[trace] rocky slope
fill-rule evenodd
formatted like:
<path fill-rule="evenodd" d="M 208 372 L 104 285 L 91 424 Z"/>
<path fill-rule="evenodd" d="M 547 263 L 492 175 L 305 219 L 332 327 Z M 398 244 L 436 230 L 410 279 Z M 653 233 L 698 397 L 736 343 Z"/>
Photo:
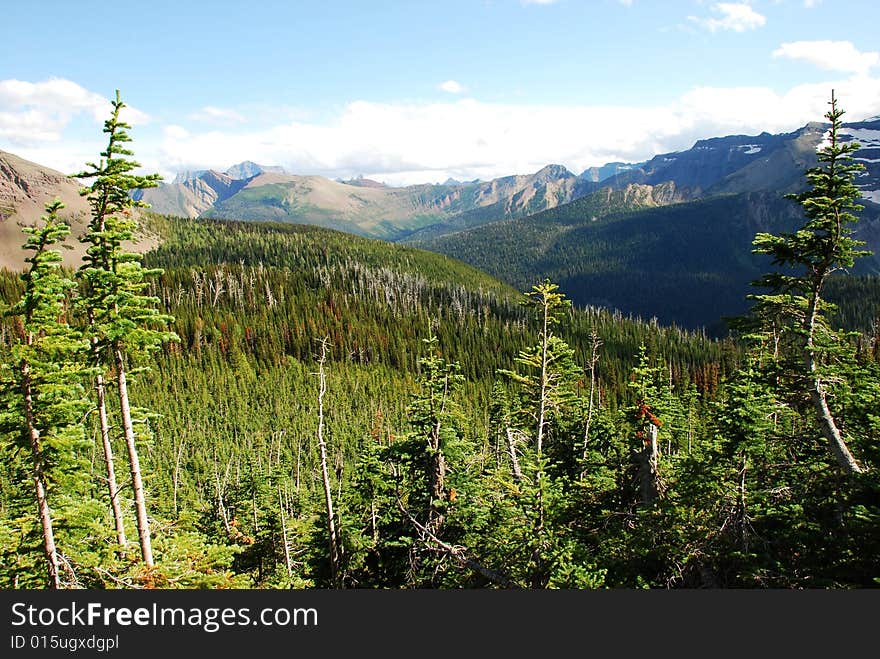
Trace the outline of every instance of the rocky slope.
<path fill-rule="evenodd" d="M 826 137 L 828 124 L 813 122 L 791 133 L 772 135 L 766 132 L 756 136 L 737 135 L 700 140 L 689 150 L 659 155 L 644 163 L 622 164 L 612 162 L 618 173 L 602 180 L 599 184 L 621 189 L 633 183 L 654 184 L 673 180 L 681 194 L 692 199 L 720 194 L 735 194 L 744 192 L 771 191 L 783 194 L 801 189 L 804 184 L 804 171 L 816 164 L 816 152 Z M 844 124 L 841 141 L 856 141 L 862 146 L 854 156 L 867 168 L 858 182 L 866 202 L 880 203 L 880 116 L 863 121 Z"/>
<path fill-rule="evenodd" d="M 45 204 L 58 198 L 66 205 L 59 216 L 71 226 L 71 233 L 62 252 L 64 263 L 70 266 L 79 265 L 86 248 L 76 238 L 81 236 L 88 222 L 90 208 L 86 199 L 79 194 L 81 187 L 78 181 L 52 169 L 42 166 L 6 152 L 0 151 L 0 267 L 16 270 L 25 266 L 26 252 L 21 249 L 26 237 L 21 230 L 22 226 L 34 225 L 45 213 Z M 144 236 L 138 242 L 126 247 L 139 251 L 145 251 L 156 245 L 155 237 Z"/>
<path fill-rule="evenodd" d="M 26 237 L 21 230 L 21 225 L 33 225 L 45 212 L 45 204 L 58 197 L 66 205 L 60 216 L 71 225 L 73 234 L 80 235 L 87 220 L 89 209 L 87 201 L 79 194 L 80 186 L 78 182 L 57 171 L 33 163 L 6 152 L 0 151 L 0 267 L 19 270 L 25 263 L 26 253 L 21 249 Z M 72 263 L 80 260 L 85 248 L 77 241 L 68 239 L 68 243 L 73 249 L 64 251 L 65 261 Z"/>
<path fill-rule="evenodd" d="M 318 176 L 296 176 L 248 162 L 231 167 L 225 174 L 213 170 L 181 173 L 173 183 L 145 191 L 141 198 L 159 213 L 189 217 L 213 217 L 231 219 L 285 221 L 318 225 L 367 236 L 395 240 L 409 236 L 423 228 L 456 220 L 460 226 L 476 226 L 487 221 L 520 217 L 565 203 L 582 195 L 587 188 L 582 180 L 560 165 L 549 165 L 534 174 L 509 176 L 486 182 L 451 183 L 440 185 L 419 185 L 395 188 L 368 179 L 358 178 L 347 181 L 335 181 Z"/>

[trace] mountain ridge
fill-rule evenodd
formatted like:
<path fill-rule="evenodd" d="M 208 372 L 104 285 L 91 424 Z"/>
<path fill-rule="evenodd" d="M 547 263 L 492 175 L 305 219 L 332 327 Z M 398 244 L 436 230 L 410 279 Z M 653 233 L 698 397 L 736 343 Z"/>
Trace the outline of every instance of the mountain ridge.
<path fill-rule="evenodd" d="M 174 183 L 145 191 L 142 198 L 158 212 L 186 217 L 221 217 L 245 220 L 302 222 L 388 240 L 414 242 L 499 221 L 520 218 L 574 201 L 606 186 L 621 190 L 632 184 L 653 185 L 669 181 L 675 182 L 677 200 L 769 189 L 783 193 L 796 191 L 803 181 L 803 170 L 815 163 L 815 152 L 828 125 L 813 121 L 791 132 L 730 135 L 697 140 L 689 150 L 658 154 L 644 162 L 612 162 L 574 174 L 561 164 L 549 164 L 530 174 L 513 174 L 486 181 L 432 183 L 395 187 L 361 176 L 348 180 L 332 180 L 314 175 L 294 175 L 277 166 L 263 166 L 247 160 L 223 171 L 201 170 L 179 174 Z M 871 174 L 863 180 L 866 199 L 880 202 L 880 160 L 869 150 L 865 153 Z M 844 125 L 858 136 L 869 135 L 871 147 L 880 155 L 880 120 L 865 120 Z M 364 190 L 382 190 L 379 196 Z"/>

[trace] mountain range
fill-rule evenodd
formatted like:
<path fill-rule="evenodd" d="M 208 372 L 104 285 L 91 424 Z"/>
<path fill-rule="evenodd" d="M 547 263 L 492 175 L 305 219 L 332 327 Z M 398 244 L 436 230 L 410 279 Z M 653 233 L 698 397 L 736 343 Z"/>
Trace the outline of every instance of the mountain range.
<path fill-rule="evenodd" d="M 285 221 L 318 225 L 385 240 L 417 242 L 498 221 L 518 219 L 574 201 L 604 187 L 621 190 L 632 184 L 649 185 L 673 181 L 676 193 L 663 203 L 681 202 L 722 194 L 763 191 L 786 193 L 803 186 L 803 171 L 815 163 L 815 152 L 825 135 L 826 124 L 811 123 L 791 133 L 730 136 L 699 140 L 689 150 L 658 155 L 647 161 L 635 163 L 616 162 L 589 168 L 577 176 L 561 165 L 551 164 L 532 174 L 507 176 L 489 181 L 460 182 L 450 179 L 444 183 L 394 187 L 361 177 L 346 181 L 291 174 L 276 166 L 266 166 L 247 161 L 221 172 L 213 170 L 180 173 L 173 183 L 145 191 L 142 198 L 157 212 L 186 217 L 220 217 L 228 219 Z M 880 204 L 880 169 L 877 164 L 880 147 L 880 121 L 876 118 L 846 125 L 849 136 L 863 144 L 859 157 L 869 169 L 860 181 L 866 199 Z"/>
<path fill-rule="evenodd" d="M 171 183 L 143 191 L 138 197 L 151 205 L 153 211 L 165 215 L 311 224 L 442 252 L 479 268 L 523 290 L 546 276 L 558 281 L 577 304 L 616 307 L 622 311 L 691 327 L 717 325 L 720 316 L 743 311 L 748 283 L 768 265 L 749 253 L 755 231 L 779 232 L 796 227 L 800 217 L 798 206 L 783 196 L 805 187 L 804 171 L 816 163 L 816 150 L 826 137 L 826 124 L 811 123 L 791 133 L 729 136 L 700 140 L 687 150 L 663 154 L 639 163 L 614 162 L 576 174 L 554 163 L 532 174 L 509 176 L 491 180 L 393 187 L 362 177 L 346 181 L 290 174 L 281 168 L 244 161 L 225 170 L 182 171 Z M 76 182 L 59 173 L 0 151 L 0 265 L 21 265 L 20 236 L 13 220 L 28 223 L 40 216 L 44 202 L 57 195 L 69 205 L 65 212 L 77 233 L 87 210 Z M 875 254 L 880 253 L 880 117 L 845 125 L 843 140 L 856 140 L 862 145 L 855 158 L 867 168 L 858 179 L 865 207 L 856 233 Z M 861 259 L 858 272 L 880 272 L 880 257 Z"/>
<path fill-rule="evenodd" d="M 793 231 L 803 220 L 800 207 L 784 195 L 805 188 L 804 170 L 816 164 L 816 151 L 825 138 L 826 125 L 815 123 L 782 135 L 732 136 L 699 141 L 688 151 L 659 155 L 644 163 L 634 164 L 593 185 L 601 188 L 567 204 L 523 218 L 492 221 L 453 232 L 451 224 L 414 235 L 409 241 L 420 247 L 450 255 L 486 271 L 523 290 L 545 277 L 553 279 L 579 305 L 608 306 L 632 314 L 693 328 L 703 326 L 722 334 L 722 317 L 744 313 L 751 282 L 773 265 L 765 258 L 751 254 L 751 242 L 757 232 Z M 864 207 L 854 233 L 874 255 L 859 260 L 853 272 L 860 274 L 880 273 L 880 118 L 846 125 L 841 141 L 857 140 L 861 147 L 854 155 L 866 168 L 857 179 Z"/>
<path fill-rule="evenodd" d="M 426 227 L 438 225 L 479 212 L 487 218 L 501 217 L 505 219 L 520 217 L 576 199 L 587 191 L 586 182 L 559 165 L 549 165 L 534 174 L 509 176 L 486 182 L 476 181 L 465 183 L 449 180 L 442 184 L 426 184 L 403 187 L 392 187 L 360 177 L 348 181 L 332 180 L 318 176 L 302 176 L 290 174 L 278 167 L 269 167 L 246 161 L 223 172 L 212 170 L 181 173 L 172 183 L 146 190 L 139 197 L 159 213 L 180 216 L 291 222 L 319 225 L 365 236 L 393 240 L 405 238 Z"/>

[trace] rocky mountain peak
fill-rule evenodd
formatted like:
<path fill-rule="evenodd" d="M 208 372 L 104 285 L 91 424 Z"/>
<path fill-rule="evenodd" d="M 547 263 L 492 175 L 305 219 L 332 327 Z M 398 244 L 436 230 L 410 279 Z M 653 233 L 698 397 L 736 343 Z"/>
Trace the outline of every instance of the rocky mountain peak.
<path fill-rule="evenodd" d="M 225 171 L 226 175 L 233 179 L 238 180 L 248 179 L 263 173 L 277 173 L 282 174 L 286 173 L 283 167 L 277 166 L 268 166 L 258 164 L 252 161 L 247 160 L 232 166 Z"/>
<path fill-rule="evenodd" d="M 575 178 L 575 175 L 562 165 L 556 164 L 549 164 L 534 174 L 533 178 L 535 182 L 542 183 L 570 178 Z"/>

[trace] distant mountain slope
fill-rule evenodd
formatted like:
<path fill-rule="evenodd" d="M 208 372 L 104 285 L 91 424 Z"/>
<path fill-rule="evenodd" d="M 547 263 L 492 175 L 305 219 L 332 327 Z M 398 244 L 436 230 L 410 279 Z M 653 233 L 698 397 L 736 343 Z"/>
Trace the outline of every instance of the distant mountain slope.
<path fill-rule="evenodd" d="M 599 167 L 591 167 L 581 173 L 580 178 L 596 183 L 600 183 L 612 177 L 621 175 L 631 170 L 644 166 L 645 162 L 637 163 L 611 162 Z"/>
<path fill-rule="evenodd" d="M 800 207 L 774 192 L 763 191 L 719 196 L 669 205 L 657 205 L 675 195 L 668 182 L 659 186 L 629 186 L 626 190 L 612 192 L 607 189 L 564 206 L 521 219 L 496 223 L 423 242 L 420 246 L 453 256 L 484 270 L 521 290 L 546 277 L 558 282 L 576 304 L 613 307 L 627 313 L 693 328 L 704 326 L 721 331 L 720 317 L 743 313 L 750 282 L 768 268 L 768 262 L 751 254 L 751 242 L 758 231 L 780 232 L 794 229 L 800 223 Z M 867 210 L 858 233 L 880 255 L 880 211 Z M 857 272 L 880 272 L 880 256 L 862 259 Z M 610 206 L 620 210 L 609 214 L 596 211 Z M 600 196 L 609 195 L 604 205 Z M 634 198 L 626 200 L 627 190 Z"/>
<path fill-rule="evenodd" d="M 813 122 L 791 133 L 772 135 L 766 132 L 756 136 L 737 135 L 700 140 L 686 151 L 658 155 L 645 163 L 625 165 L 614 163 L 617 168 L 630 168 L 605 179 L 602 184 L 618 189 L 634 183 L 653 185 L 672 180 L 682 195 L 691 198 L 765 190 L 786 193 L 801 189 L 804 184 L 804 171 L 816 164 L 816 150 L 825 138 L 828 124 Z M 857 181 L 866 200 L 880 203 L 880 117 L 864 121 L 843 124 L 842 141 L 858 141 L 861 147 L 856 156 L 866 167 L 866 173 Z"/>
<path fill-rule="evenodd" d="M 146 255 L 145 263 L 164 268 L 194 267 L 201 268 L 220 263 L 259 263 L 266 267 L 286 268 L 297 271 L 297 275 L 321 279 L 321 268 L 331 266 L 350 270 L 350 276 L 358 276 L 365 267 L 380 272 L 384 269 L 406 274 L 433 285 L 463 286 L 473 291 L 491 292 L 501 297 L 519 297 L 518 292 L 485 272 L 445 255 L 311 225 L 287 223 L 230 221 L 201 218 L 189 221 L 148 213 L 144 224 L 161 239 L 161 244 Z"/>
<path fill-rule="evenodd" d="M 746 192 L 771 191 L 782 194 L 800 189 L 804 186 L 803 171 L 816 164 L 815 153 L 827 130 L 827 124 L 811 123 L 793 132 L 773 135 L 766 132 L 756 136 L 736 135 L 699 140 L 688 150 L 658 155 L 648 161 L 640 163 L 615 162 L 587 169 L 576 179 L 557 186 L 554 197 L 542 206 L 550 208 L 579 199 L 604 186 L 621 191 L 634 184 L 653 186 L 671 182 L 675 187 L 675 202 L 709 197 L 720 194 L 737 194 Z M 520 204 L 513 209 L 499 201 L 462 212 L 443 222 L 425 228 L 404 239 L 408 242 L 417 243 L 483 225 L 524 216 L 522 210 L 528 204 Z M 880 122 L 874 118 L 870 121 L 846 124 L 845 132 L 863 144 L 858 156 L 869 170 L 859 179 L 865 200 L 880 201 Z M 536 190 L 535 197 L 540 203 L 546 201 L 539 195 L 547 193 L 543 190 Z"/>
<path fill-rule="evenodd" d="M 623 311 L 689 326 L 717 326 L 721 316 L 743 312 L 750 281 L 767 268 L 749 253 L 756 231 L 785 231 L 796 227 L 801 209 L 783 195 L 805 188 L 804 170 L 816 164 L 816 150 L 826 137 L 827 124 L 811 123 L 795 132 L 780 135 L 732 136 L 699 141 L 688 151 L 657 156 L 645 163 L 624 167 L 615 162 L 615 173 L 598 184 L 603 189 L 556 208 L 514 221 L 487 220 L 480 229 L 439 232 L 435 226 L 410 237 L 415 244 L 460 258 L 522 289 L 545 277 L 557 280 L 577 303 L 616 307 Z M 857 272 L 880 272 L 880 150 L 880 118 L 844 125 L 844 140 L 857 140 L 861 146 L 854 156 L 867 167 L 858 180 L 865 208 L 855 234 L 876 254 L 859 262 Z M 453 227 L 454 220 L 439 228 Z"/>
<path fill-rule="evenodd" d="M 57 171 L 30 162 L 12 154 L 0 151 L 0 268 L 19 269 L 25 265 L 25 259 L 28 255 L 21 248 L 26 238 L 21 229 L 21 225 L 33 225 L 45 212 L 45 204 L 58 197 L 66 205 L 60 216 L 70 224 L 74 235 L 80 235 L 87 221 L 89 206 L 86 200 L 79 194 L 80 186 L 78 182 Z M 66 263 L 78 262 L 84 253 L 84 246 L 77 241 L 69 238 L 66 242 L 73 250 L 63 250 Z"/>
<path fill-rule="evenodd" d="M 286 173 L 283 167 L 277 166 L 272 166 L 260 165 L 252 161 L 245 161 L 232 166 L 225 171 L 226 175 L 234 179 L 248 179 L 263 173 L 273 173 L 282 174 Z"/>
<path fill-rule="evenodd" d="M 285 221 L 319 225 L 362 235 L 392 240 L 404 238 L 427 226 L 442 225 L 454 218 L 463 218 L 450 226 L 459 228 L 478 225 L 484 221 L 520 217 L 565 203 L 582 195 L 589 185 L 561 166 L 549 165 L 534 174 L 509 176 L 485 182 L 427 184 L 396 188 L 363 178 L 346 181 L 334 181 L 318 176 L 297 176 L 247 162 L 228 169 L 226 174 L 211 170 L 181 173 L 173 182 L 144 192 L 141 198 L 159 213 L 189 217 L 207 217 L 263 221 Z"/>
<path fill-rule="evenodd" d="M 657 186 L 632 184 L 623 189 L 602 188 L 568 203 L 554 206 L 546 211 L 532 215 L 536 222 L 541 223 L 549 221 L 564 224 L 569 221 L 578 222 L 588 219 L 592 221 L 615 212 L 632 210 L 669 204 L 682 200 L 673 183 L 665 183 Z M 484 233 L 472 234 L 466 231 L 483 226 L 488 233 L 495 224 L 509 226 L 520 226 L 520 224 L 509 225 L 505 222 L 480 222 L 479 219 L 488 218 L 490 214 L 498 209 L 498 204 L 481 208 L 458 216 L 440 225 L 431 226 L 408 237 L 405 242 L 430 249 L 436 249 L 438 245 L 448 244 L 441 237 L 460 233 L 460 240 L 465 241 L 472 235 L 484 235 Z M 480 215 L 481 209 L 485 214 Z"/>
<path fill-rule="evenodd" d="M 366 236 L 393 239 L 406 232 L 435 221 L 443 213 L 431 199 L 421 200 L 409 189 L 355 186 L 316 176 L 297 176 L 278 174 L 261 174 L 246 181 L 242 188 L 233 195 L 220 199 L 201 215 L 206 217 L 263 221 L 278 221 L 317 225 Z"/>
<path fill-rule="evenodd" d="M 470 204 L 463 204 L 447 218 L 405 236 L 402 241 L 414 243 L 503 220 L 519 218 L 568 203 L 596 189 L 596 185 L 580 177 L 575 176 L 561 165 L 548 165 L 531 176 L 511 176 L 467 186 L 460 196 L 470 200 Z"/>
<path fill-rule="evenodd" d="M 85 246 L 75 238 L 81 236 L 88 222 L 90 211 L 88 201 L 79 194 L 81 187 L 78 181 L 57 171 L 26 160 L 10 153 L 0 151 L 0 268 L 18 270 L 26 265 L 25 259 L 29 254 L 22 249 L 26 236 L 21 230 L 21 225 L 34 225 L 45 213 L 45 204 L 57 198 L 66 205 L 59 216 L 71 226 L 71 234 L 65 242 L 67 249 L 60 250 L 65 264 L 71 266 L 79 265 L 85 252 Z M 129 244 L 128 248 L 139 251 L 145 251 L 156 246 L 156 238 L 144 235 L 136 244 Z"/>
<path fill-rule="evenodd" d="M 863 198 L 876 204 L 880 204 L 880 116 L 861 122 L 846 124 L 841 138 L 843 142 L 854 141 L 860 143 L 860 148 L 855 155 L 855 160 L 865 166 L 865 171 L 857 178 L 857 183 L 862 191 Z"/>
<path fill-rule="evenodd" d="M 197 217 L 245 187 L 248 179 L 237 179 L 214 170 L 187 172 L 178 176 L 173 184 L 161 184 L 157 187 L 137 192 L 135 198 L 149 204 L 153 212 L 186 217 Z"/>
<path fill-rule="evenodd" d="M 815 151 L 825 130 L 822 124 L 809 124 L 799 130 L 788 134 L 772 135 L 766 132 L 756 136 L 736 135 L 700 140 L 689 150 L 658 155 L 645 163 L 606 180 L 607 185 L 618 188 L 634 183 L 654 185 L 666 181 L 674 181 L 679 190 L 691 198 L 726 192 L 731 193 L 769 189 L 779 190 L 801 182 L 803 169 L 815 162 Z M 753 173 L 745 177 L 736 175 L 749 167 Z M 738 187 L 735 181 L 743 181 Z"/>

